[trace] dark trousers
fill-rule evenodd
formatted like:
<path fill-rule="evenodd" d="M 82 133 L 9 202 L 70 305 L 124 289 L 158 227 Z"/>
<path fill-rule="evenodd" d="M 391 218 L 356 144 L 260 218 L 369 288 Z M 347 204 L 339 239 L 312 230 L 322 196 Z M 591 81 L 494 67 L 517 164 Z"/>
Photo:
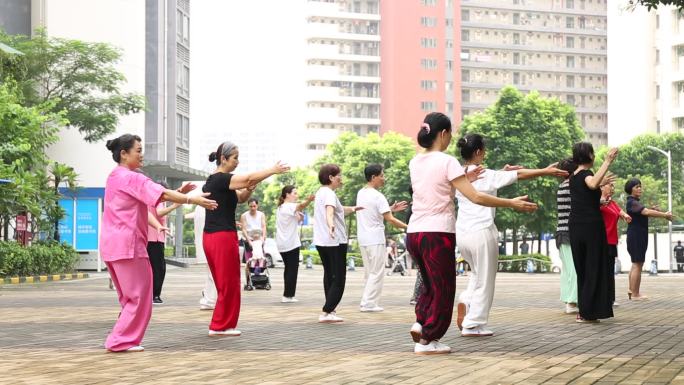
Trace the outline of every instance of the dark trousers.
<path fill-rule="evenodd" d="M 148 242 L 147 246 L 147 250 L 153 274 L 153 297 L 159 297 L 161 293 L 166 271 L 166 265 L 164 255 L 164 242 Z"/>
<path fill-rule="evenodd" d="M 455 234 L 451 233 L 432 232 L 408 233 L 408 247 L 410 253 L 418 264 L 423 281 L 423 288 L 419 296 L 415 310 L 416 322 L 422 325 L 422 338 L 428 341 L 438 340 L 444 336 L 450 325 L 452 318 L 456 287 L 455 262 Z"/>
<path fill-rule="evenodd" d="M 570 224 L 570 240 L 574 265 L 577 274 L 578 290 L 578 303 L 580 316 L 585 319 L 592 320 L 613 317 L 613 294 L 611 290 L 614 284 L 614 259 L 608 256 L 608 246 L 604 224 L 602 222 Z"/>
<path fill-rule="evenodd" d="M 325 298 L 325 304 L 322 311 L 326 313 L 334 312 L 342 298 L 344 292 L 346 280 L 346 266 L 347 244 L 341 244 L 338 246 L 315 246 L 321 258 L 324 270 L 324 281 L 323 279 Z"/>
<path fill-rule="evenodd" d="M 285 266 L 284 271 L 284 289 L 283 296 L 290 298 L 295 297 L 299 264 L 300 247 L 281 253 L 282 258 Z"/>

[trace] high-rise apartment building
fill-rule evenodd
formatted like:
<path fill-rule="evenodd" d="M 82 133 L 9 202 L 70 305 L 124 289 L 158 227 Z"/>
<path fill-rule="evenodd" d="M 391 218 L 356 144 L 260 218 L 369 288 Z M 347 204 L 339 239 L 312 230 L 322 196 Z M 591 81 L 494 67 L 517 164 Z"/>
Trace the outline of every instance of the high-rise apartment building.
<path fill-rule="evenodd" d="M 382 132 L 395 131 L 414 138 L 425 115 L 430 112 L 437 111 L 447 113 L 455 123 L 460 121 L 461 109 L 454 107 L 460 105 L 460 66 L 458 58 L 460 43 L 460 31 L 458 27 L 459 1 L 445 0 L 412 0 L 408 1 L 381 1 L 382 24 L 381 29 L 381 80 L 381 128 Z"/>
<path fill-rule="evenodd" d="M 306 78 L 307 88 L 305 96 L 307 107 L 305 117 L 305 148 L 311 161 L 322 154 L 328 144 L 334 140 L 341 132 L 350 131 L 363 135 L 380 130 L 380 67 L 381 63 L 380 8 L 380 0 L 308 0 L 306 12 L 307 25 L 306 38 L 308 43 L 306 56 L 307 64 Z"/>
<path fill-rule="evenodd" d="M 611 118 L 609 125 L 609 137 L 611 146 L 623 144 L 640 134 L 657 133 L 684 132 L 684 14 L 672 6 L 661 6 L 656 10 L 647 11 L 644 7 L 625 7 L 625 1 L 611 0 L 609 4 L 609 52 L 611 59 L 609 63 L 609 111 Z"/>
<path fill-rule="evenodd" d="M 510 84 L 525 92 L 537 89 L 543 97 L 555 97 L 575 107 L 579 121 L 586 132 L 588 140 L 596 145 L 607 143 L 607 0 L 461 0 L 461 107 L 463 115 L 486 108 L 497 99 L 499 89 Z"/>

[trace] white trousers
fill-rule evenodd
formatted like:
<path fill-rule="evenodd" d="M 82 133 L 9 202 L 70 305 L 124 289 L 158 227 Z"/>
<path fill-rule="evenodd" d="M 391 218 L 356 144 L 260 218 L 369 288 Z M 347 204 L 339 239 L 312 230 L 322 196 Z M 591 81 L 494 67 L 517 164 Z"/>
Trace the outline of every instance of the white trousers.
<path fill-rule="evenodd" d="M 462 256 L 470 266 L 471 272 L 467 288 L 459 297 L 459 301 L 466 304 L 468 309 L 463 322 L 463 328 L 471 328 L 487 324 L 489 314 L 493 301 L 498 260 L 498 230 L 494 224 L 488 228 L 464 234 L 457 234 L 457 244 Z"/>
<path fill-rule="evenodd" d="M 364 276 L 365 284 L 361 301 L 359 306 L 371 308 L 379 305 L 379 300 L 381 295 L 385 271 L 385 265 L 387 257 L 387 251 L 384 244 L 378 244 L 380 245 L 362 246 L 360 248 L 364 266 Z"/>
<path fill-rule="evenodd" d="M 202 293 L 202 297 L 199 302 L 201 305 L 213 307 L 215 306 L 217 299 L 217 291 L 210 269 L 207 264 L 207 271 L 204 288 Z"/>

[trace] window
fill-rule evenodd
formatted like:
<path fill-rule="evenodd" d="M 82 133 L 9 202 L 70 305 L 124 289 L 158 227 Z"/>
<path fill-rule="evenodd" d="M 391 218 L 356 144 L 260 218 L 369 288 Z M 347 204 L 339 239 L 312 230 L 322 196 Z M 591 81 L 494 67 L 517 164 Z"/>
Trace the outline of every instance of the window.
<path fill-rule="evenodd" d="M 660 98 L 660 86 L 658 85 L 656 85 L 655 91 L 656 89 L 655 95 L 657 100 L 658 99 Z"/>
<path fill-rule="evenodd" d="M 451 39 L 447 39 L 445 40 L 446 44 L 446 48 L 452 48 L 454 47 L 453 42 L 453 40 Z"/>
<path fill-rule="evenodd" d="M 566 28 L 573 29 L 574 27 L 574 17 L 566 17 Z"/>
<path fill-rule="evenodd" d="M 421 0 L 421 4 L 424 6 L 436 6 L 436 4 L 437 0 Z"/>
<path fill-rule="evenodd" d="M 436 48 L 437 46 L 437 39 L 435 38 L 421 38 L 421 47 L 426 48 Z"/>
<path fill-rule="evenodd" d="M 462 102 L 465 103 L 469 102 L 470 100 L 470 90 L 468 89 L 462 89 L 461 96 Z"/>
<path fill-rule="evenodd" d="M 462 30 L 461 37 L 461 41 L 466 42 L 470 41 L 469 40 L 469 30 Z"/>
<path fill-rule="evenodd" d="M 461 78 L 462 82 L 470 82 L 470 71 L 468 70 L 462 70 L 461 73 Z"/>
<path fill-rule="evenodd" d="M 189 96 L 189 68 L 181 63 L 177 63 L 177 91 L 182 95 Z"/>
<path fill-rule="evenodd" d="M 566 103 L 574 106 L 575 104 L 575 96 L 573 95 L 566 95 Z"/>
<path fill-rule="evenodd" d="M 182 40 L 183 32 L 183 14 L 180 10 L 176 10 L 176 23 L 177 37 Z"/>
<path fill-rule="evenodd" d="M 445 81 L 445 92 L 446 90 L 448 92 L 453 91 L 453 82 L 451 81 Z"/>
<path fill-rule="evenodd" d="M 435 27 L 437 24 L 437 18 L 433 17 L 428 17 L 424 16 L 422 17 L 421 18 L 421 25 L 425 27 Z"/>
<path fill-rule="evenodd" d="M 520 64 L 520 54 L 516 52 L 516 53 L 513 54 L 513 64 L 518 65 Z"/>
<path fill-rule="evenodd" d="M 660 54 L 659 56 L 660 51 L 657 49 L 656 48 L 655 55 L 655 64 L 658 65 L 659 63 L 659 58 Z"/>
<path fill-rule="evenodd" d="M 184 16 L 183 29 L 183 40 L 186 44 L 189 43 L 189 18 L 188 16 Z"/>
<path fill-rule="evenodd" d="M 432 70 L 436 69 L 437 67 L 437 60 L 435 59 L 430 59 L 425 58 L 421 59 L 421 66 L 423 69 Z"/>
<path fill-rule="evenodd" d="M 436 110 L 436 103 L 432 101 L 422 101 L 421 104 L 421 110 L 430 112 Z"/>
<path fill-rule="evenodd" d="M 437 81 L 431 80 L 421 80 L 421 88 L 424 90 L 433 91 L 437 89 Z"/>
<path fill-rule="evenodd" d="M 566 0 L 566 8 L 569 9 L 574 9 L 574 0 Z"/>
<path fill-rule="evenodd" d="M 585 29 L 586 27 L 586 18 L 584 17 L 579 17 L 578 20 L 578 24 L 580 29 Z"/>
<path fill-rule="evenodd" d="M 574 48 L 574 37 L 568 36 L 566 38 L 566 48 Z"/>
<path fill-rule="evenodd" d="M 566 67 L 569 68 L 574 68 L 575 65 L 574 56 L 566 56 Z"/>
<path fill-rule="evenodd" d="M 452 18 L 446 18 L 445 20 L 446 26 L 447 28 L 451 27 L 452 29 L 454 25 L 453 20 Z"/>
<path fill-rule="evenodd" d="M 516 85 L 520 84 L 520 74 L 518 72 L 514 72 L 513 75 L 513 84 L 517 84 Z"/>
<path fill-rule="evenodd" d="M 566 78 L 566 87 L 570 88 L 574 88 L 575 84 L 575 77 L 572 75 L 567 75 Z"/>
<path fill-rule="evenodd" d="M 520 23 L 520 14 L 518 13 L 514 13 L 513 16 L 513 24 L 515 25 L 519 25 Z"/>
<path fill-rule="evenodd" d="M 466 22 L 470 20 L 470 11 L 466 9 L 467 10 L 462 10 L 461 16 L 461 20 Z M 447 20 L 449 20 L 448 18 Z"/>
<path fill-rule="evenodd" d="M 450 71 L 453 70 L 453 61 L 451 60 L 446 60 L 445 67 L 446 65 L 446 69 Z"/>
<path fill-rule="evenodd" d="M 513 44 L 520 44 L 520 34 L 518 33 L 514 33 L 513 36 Z"/>

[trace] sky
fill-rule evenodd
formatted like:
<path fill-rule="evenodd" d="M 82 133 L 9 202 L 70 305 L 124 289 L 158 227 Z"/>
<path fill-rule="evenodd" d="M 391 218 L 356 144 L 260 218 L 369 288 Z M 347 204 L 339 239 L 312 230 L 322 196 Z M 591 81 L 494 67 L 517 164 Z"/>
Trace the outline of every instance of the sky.
<path fill-rule="evenodd" d="M 304 94 L 305 90 L 304 74 L 306 63 L 304 56 L 306 41 L 304 37 L 305 19 L 304 12 L 305 0 L 258 0 L 242 1 L 202 0 L 192 2 L 190 27 L 191 61 L 190 86 L 191 110 L 191 167 L 208 170 L 214 167 L 207 161 L 208 153 L 215 150 L 223 141 L 232 140 L 240 149 L 240 164 L 236 172 L 248 172 L 269 167 L 278 159 L 297 164 L 297 154 L 292 145 L 303 133 Z"/>

